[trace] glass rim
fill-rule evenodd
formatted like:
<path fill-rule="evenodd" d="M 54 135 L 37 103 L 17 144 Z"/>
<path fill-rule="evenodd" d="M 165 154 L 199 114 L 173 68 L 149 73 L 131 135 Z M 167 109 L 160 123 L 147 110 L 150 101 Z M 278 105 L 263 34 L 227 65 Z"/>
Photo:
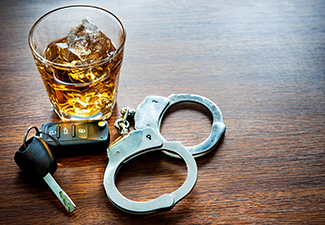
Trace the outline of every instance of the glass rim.
<path fill-rule="evenodd" d="M 102 64 L 114 58 L 123 50 L 125 43 L 126 38 L 126 34 L 125 29 L 122 22 L 121 21 L 116 15 L 109 11 L 103 8 L 97 6 L 89 5 L 69 5 L 61 7 L 52 10 L 46 13 L 39 18 L 32 26 L 29 32 L 28 38 L 28 42 L 29 46 L 32 51 L 33 54 L 42 61 L 53 66 L 68 69 L 73 69 L 78 68 L 83 69 L 95 66 L 101 64 Z M 117 20 L 121 27 L 122 33 L 122 41 L 121 43 L 112 56 L 108 56 L 98 61 L 83 65 L 76 65 L 74 66 L 56 63 L 49 60 L 48 60 L 38 53 L 34 47 L 32 42 L 32 38 L 34 31 L 36 27 L 44 18 L 53 13 L 60 10 L 70 8 L 83 8 L 81 7 L 87 8 L 91 8 L 100 10 L 105 12 L 109 14 L 115 18 Z"/>

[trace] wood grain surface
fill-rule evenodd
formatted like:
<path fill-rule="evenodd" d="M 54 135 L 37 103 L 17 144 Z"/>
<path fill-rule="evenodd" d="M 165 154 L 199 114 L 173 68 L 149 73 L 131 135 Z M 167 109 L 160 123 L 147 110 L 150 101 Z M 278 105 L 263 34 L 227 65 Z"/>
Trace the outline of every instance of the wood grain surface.
<path fill-rule="evenodd" d="M 67 1 L 25 1 L 0 1 L 0 129 L 0 224 L 325 224 L 325 2 L 321 0 L 306 1 L 300 0 L 232 0 L 183 0 Z M 143 216 L 130 215 L 120 211 L 107 199 L 103 185 L 103 174 L 108 162 L 107 153 L 58 158 L 58 169 L 53 176 L 78 206 L 71 214 L 67 212 L 45 183 L 36 183 L 27 178 L 15 164 L 13 156 L 22 143 L 24 132 L 31 125 L 41 126 L 45 122 L 60 120 L 53 112 L 40 76 L 33 61 L 27 42 L 28 32 L 34 22 L 43 14 L 55 8 L 70 4 L 91 4 L 110 10 L 121 19 L 127 29 L 127 40 L 119 87 L 118 102 L 112 117 L 108 120 L 112 141 L 119 137 L 113 125 L 122 107 L 136 108 L 149 94 L 167 97 L 171 94 L 186 93 L 203 95 L 220 106 L 227 129 L 224 138 L 214 151 L 196 160 L 199 170 L 197 183 L 193 191 L 169 211 Z M 152 152 L 130 161 L 119 172 L 116 182 L 121 193 L 132 200 L 146 201 L 177 189 L 184 182 L 187 172 L 184 163 L 158 152 Z M 167 140 L 182 142 L 186 147 L 201 143 L 210 134 L 211 116 L 205 108 L 194 104 L 179 104 L 171 108 L 163 120 L 162 133 Z"/>

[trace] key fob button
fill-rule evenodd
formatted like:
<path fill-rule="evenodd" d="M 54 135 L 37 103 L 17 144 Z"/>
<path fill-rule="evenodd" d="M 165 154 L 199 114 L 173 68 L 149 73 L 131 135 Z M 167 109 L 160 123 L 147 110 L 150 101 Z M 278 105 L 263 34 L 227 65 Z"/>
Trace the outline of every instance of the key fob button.
<path fill-rule="evenodd" d="M 71 125 L 67 124 L 61 124 L 60 129 L 60 140 L 71 140 L 72 136 L 72 129 Z"/>
<path fill-rule="evenodd" d="M 86 123 L 82 123 L 80 124 L 76 124 L 76 137 L 83 139 L 87 139 L 88 137 L 88 124 Z"/>
<path fill-rule="evenodd" d="M 56 138 L 60 138 L 60 126 L 54 125 L 50 126 L 49 125 L 48 132 L 48 137 L 46 138 L 51 139 Z"/>
<path fill-rule="evenodd" d="M 99 121 L 97 125 L 98 125 L 98 126 L 101 130 L 105 128 L 107 123 L 104 121 Z"/>

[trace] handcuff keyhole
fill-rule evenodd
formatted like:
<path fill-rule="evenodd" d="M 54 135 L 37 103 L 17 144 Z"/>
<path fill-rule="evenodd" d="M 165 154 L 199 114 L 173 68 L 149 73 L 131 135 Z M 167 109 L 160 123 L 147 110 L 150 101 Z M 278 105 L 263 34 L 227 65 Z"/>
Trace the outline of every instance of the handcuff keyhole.
<path fill-rule="evenodd" d="M 192 102 L 180 102 L 170 107 L 164 115 L 161 124 L 160 131 L 163 137 L 168 141 L 176 141 L 181 142 L 183 146 L 189 147 L 197 145 L 205 141 L 208 137 L 210 135 L 213 119 L 212 115 L 208 109 L 204 106 L 198 103 Z"/>

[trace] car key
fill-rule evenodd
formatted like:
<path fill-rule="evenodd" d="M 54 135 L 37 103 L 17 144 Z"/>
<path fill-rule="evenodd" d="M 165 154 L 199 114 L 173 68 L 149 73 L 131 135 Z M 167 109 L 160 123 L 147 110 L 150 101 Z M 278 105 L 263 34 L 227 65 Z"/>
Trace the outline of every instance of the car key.
<path fill-rule="evenodd" d="M 40 134 L 38 129 L 34 126 L 29 127 L 25 134 L 23 144 L 14 155 L 14 159 L 19 168 L 28 176 L 32 178 L 43 179 L 48 185 L 54 193 L 64 206 L 68 212 L 72 212 L 76 206 L 66 193 L 64 192 L 54 179 L 51 174 L 55 172 L 57 168 L 57 163 L 51 152 L 51 151 L 43 139 L 37 136 Z M 34 128 L 36 129 L 36 135 L 31 138 L 26 142 L 26 138 L 29 131 Z"/>
<path fill-rule="evenodd" d="M 108 147 L 110 139 L 109 127 L 106 121 L 102 120 L 81 120 L 79 121 L 67 121 L 49 122 L 42 125 L 40 129 L 40 136 L 48 145 L 52 151 L 56 155 L 70 155 L 77 154 L 94 153 L 98 153 L 106 151 Z"/>

